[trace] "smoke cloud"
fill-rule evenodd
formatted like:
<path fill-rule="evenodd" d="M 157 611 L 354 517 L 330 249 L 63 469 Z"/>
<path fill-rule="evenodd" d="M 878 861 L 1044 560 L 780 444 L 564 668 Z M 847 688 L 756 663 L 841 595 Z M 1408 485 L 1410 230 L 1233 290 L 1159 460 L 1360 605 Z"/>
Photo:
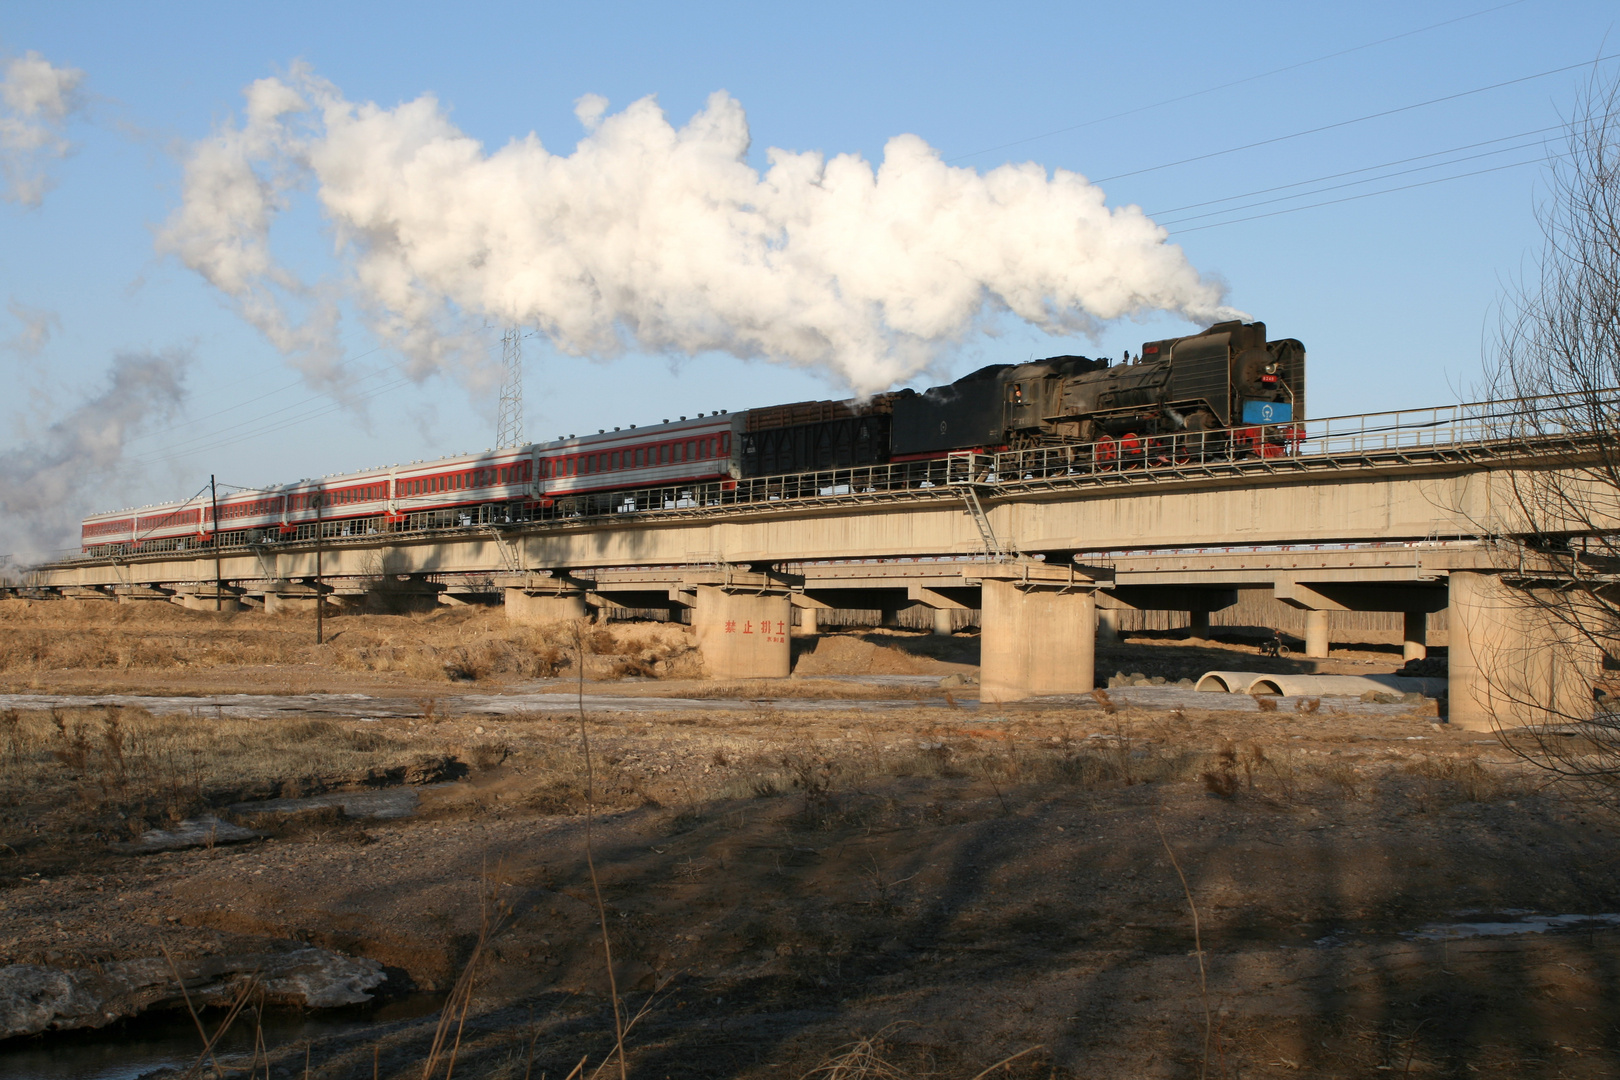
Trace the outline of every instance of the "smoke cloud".
<path fill-rule="evenodd" d="M 118 472 L 128 442 L 147 428 L 172 416 L 184 398 L 183 381 L 190 354 L 179 351 L 119 354 L 112 363 L 105 387 L 23 444 L 0 452 L 0 553 L 42 553 L 78 545 L 80 518 L 96 503 L 105 501 L 103 488 Z"/>
<path fill-rule="evenodd" d="M 1110 320 L 1168 311 L 1195 321 L 1234 317 L 1220 285 L 1203 278 L 1139 207 L 1108 208 L 1103 191 L 1076 173 L 1023 163 L 980 172 L 945 165 L 938 152 L 913 134 L 891 138 L 877 166 L 860 157 L 769 149 L 763 173 L 747 163 L 750 134 L 742 105 L 720 91 L 684 126 L 675 128 L 650 96 L 615 114 L 596 96 L 581 98 L 575 111 L 586 132 L 570 154 L 553 154 L 532 134 L 491 152 L 456 127 L 431 95 L 390 108 L 355 103 L 304 68 L 261 81 L 247 88 L 245 114 L 194 147 L 186 164 L 183 199 L 158 242 L 220 290 L 273 342 L 318 379 L 334 360 L 335 295 L 300 281 L 271 254 L 270 228 L 296 188 L 310 186 L 332 229 L 348 292 L 384 341 L 405 351 L 418 375 L 466 362 L 470 328 L 489 322 L 537 326 L 564 353 L 605 358 L 632 348 L 689 355 L 712 350 L 819 369 L 859 393 L 879 391 L 911 377 L 1005 311 L 1051 334 L 1091 333 Z"/>
<path fill-rule="evenodd" d="M 32 52 L 0 63 L 0 198 L 28 206 L 38 206 L 55 182 L 50 172 L 51 163 L 66 156 L 73 148 L 62 132 L 68 118 L 83 106 L 77 89 L 85 75 L 81 70 L 54 66 L 37 52 Z"/>

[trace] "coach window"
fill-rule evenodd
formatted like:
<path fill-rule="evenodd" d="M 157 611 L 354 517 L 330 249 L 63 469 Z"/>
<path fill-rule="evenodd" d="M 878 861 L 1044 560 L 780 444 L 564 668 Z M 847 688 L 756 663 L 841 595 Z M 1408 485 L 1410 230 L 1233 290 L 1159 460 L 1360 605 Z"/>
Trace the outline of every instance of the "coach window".
<path fill-rule="evenodd" d="M 729 433 L 723 433 L 720 437 L 720 453 L 723 455 L 728 452 L 729 444 Z"/>
<path fill-rule="evenodd" d="M 696 460 L 696 448 L 697 444 L 693 441 L 689 441 L 685 444 L 686 454 L 687 461 Z"/>

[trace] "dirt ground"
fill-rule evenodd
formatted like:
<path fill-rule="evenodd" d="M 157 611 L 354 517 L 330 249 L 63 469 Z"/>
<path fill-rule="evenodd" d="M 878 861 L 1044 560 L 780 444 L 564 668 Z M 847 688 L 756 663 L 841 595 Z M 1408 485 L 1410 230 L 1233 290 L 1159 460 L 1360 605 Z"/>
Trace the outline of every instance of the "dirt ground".
<path fill-rule="evenodd" d="M 589 1074 L 609 1059 L 616 1029 L 595 891 L 599 885 L 627 1033 L 628 1073 L 639 1077 L 802 1077 L 864 1038 L 842 1075 L 974 1077 L 1019 1051 L 1004 1073 L 1048 1077 L 1318 1076 L 1597 1077 L 1620 1075 L 1620 931 L 1599 920 L 1543 933 L 1473 932 L 1463 925 L 1620 912 L 1617 818 L 1585 792 L 1559 785 L 1497 738 L 1436 725 L 1430 707 L 1366 717 L 1285 698 L 1273 712 L 1134 708 L 1103 695 L 1072 707 L 971 709 L 977 640 L 871 630 L 796 641 L 796 677 L 769 694 L 905 692 L 838 676 L 965 675 L 950 698 L 879 713 L 775 709 L 762 693 L 754 711 L 587 712 L 592 768 L 586 772 L 578 715 L 457 718 L 433 707 L 447 686 L 573 685 L 573 658 L 562 638 L 506 628 L 495 611 L 332 619 L 333 643 L 316 648 L 298 620 L 16 602 L 0 605 L 0 689 L 82 693 L 387 692 L 421 696 L 422 715 L 378 720 L 219 721 L 96 708 L 0 714 L 0 963 L 78 967 L 156 955 L 203 956 L 301 940 L 383 962 L 391 995 L 473 986 L 456 1052 L 455 1077 L 567 1077 L 583 1057 Z M 249 799 L 416 783 L 422 806 L 410 818 L 360 822 L 327 812 L 277 819 L 267 839 L 137 857 L 112 849 L 147 828 Z M 588 693 L 739 693 L 705 681 L 680 627 L 638 624 L 586 629 Z M 308 1046 L 311 1077 L 421 1076 L 432 1053 L 437 1015 L 380 1024 Z M 1190 677 L 1212 668 L 1269 670 L 1251 647 L 1141 637 L 1099 655 L 1098 672 Z M 1392 671 L 1399 655 L 1376 647 L 1340 652 L 1324 670 Z M 303 1076 L 305 1045 L 275 1050 L 273 1076 Z"/>

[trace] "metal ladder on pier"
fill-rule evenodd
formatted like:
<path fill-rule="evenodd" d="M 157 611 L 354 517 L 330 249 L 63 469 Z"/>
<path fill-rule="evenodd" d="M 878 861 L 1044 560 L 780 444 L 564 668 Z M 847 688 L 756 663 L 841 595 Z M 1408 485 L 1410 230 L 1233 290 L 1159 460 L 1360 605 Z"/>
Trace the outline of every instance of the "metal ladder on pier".
<path fill-rule="evenodd" d="M 980 534 L 987 556 L 993 561 L 1002 562 L 1009 561 L 1014 557 L 1014 553 L 1006 547 L 996 535 L 978 497 L 977 488 L 969 483 L 962 486 L 963 496 L 968 508 L 967 512 L 972 516 Z"/>

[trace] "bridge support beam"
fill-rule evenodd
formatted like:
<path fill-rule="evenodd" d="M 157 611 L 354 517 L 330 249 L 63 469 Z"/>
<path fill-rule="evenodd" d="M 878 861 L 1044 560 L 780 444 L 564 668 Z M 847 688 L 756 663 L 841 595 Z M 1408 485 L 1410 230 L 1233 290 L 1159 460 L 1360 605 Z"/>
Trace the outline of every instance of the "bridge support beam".
<path fill-rule="evenodd" d="M 1092 591 L 1066 589 L 1053 585 L 1037 585 L 1020 581 L 987 579 L 983 581 L 980 696 L 982 702 L 1012 701 L 1038 695 L 1089 692 L 1094 688 L 1096 607 Z"/>
<path fill-rule="evenodd" d="M 1206 610 L 1194 610 L 1189 612 L 1189 619 L 1188 638 L 1192 640 L 1207 640 L 1210 636 L 1210 612 Z"/>
<path fill-rule="evenodd" d="M 588 614 L 583 594 L 577 593 L 530 594 L 519 588 L 505 588 L 504 593 L 505 609 L 508 623 L 519 625 L 536 626 L 582 618 Z"/>
<path fill-rule="evenodd" d="M 1407 661 L 1426 659 L 1427 655 L 1427 613 L 1422 611 L 1408 611 L 1403 613 L 1403 658 Z"/>
<path fill-rule="evenodd" d="M 693 610 L 693 625 L 706 669 L 712 679 L 786 678 L 792 670 L 788 628 L 791 618 L 792 605 L 786 593 L 742 591 L 730 592 L 721 587 L 703 585 L 696 588 L 696 603 Z"/>
<path fill-rule="evenodd" d="M 1488 731 L 1500 727 L 1566 723 L 1589 719 L 1593 713 L 1593 687 L 1601 673 L 1602 653 L 1587 635 L 1573 628 L 1584 624 L 1579 612 L 1557 607 L 1571 602 L 1555 591 L 1529 594 L 1508 585 L 1499 574 L 1453 571 L 1450 577 L 1450 633 L 1448 653 L 1449 719 L 1461 729 Z"/>

